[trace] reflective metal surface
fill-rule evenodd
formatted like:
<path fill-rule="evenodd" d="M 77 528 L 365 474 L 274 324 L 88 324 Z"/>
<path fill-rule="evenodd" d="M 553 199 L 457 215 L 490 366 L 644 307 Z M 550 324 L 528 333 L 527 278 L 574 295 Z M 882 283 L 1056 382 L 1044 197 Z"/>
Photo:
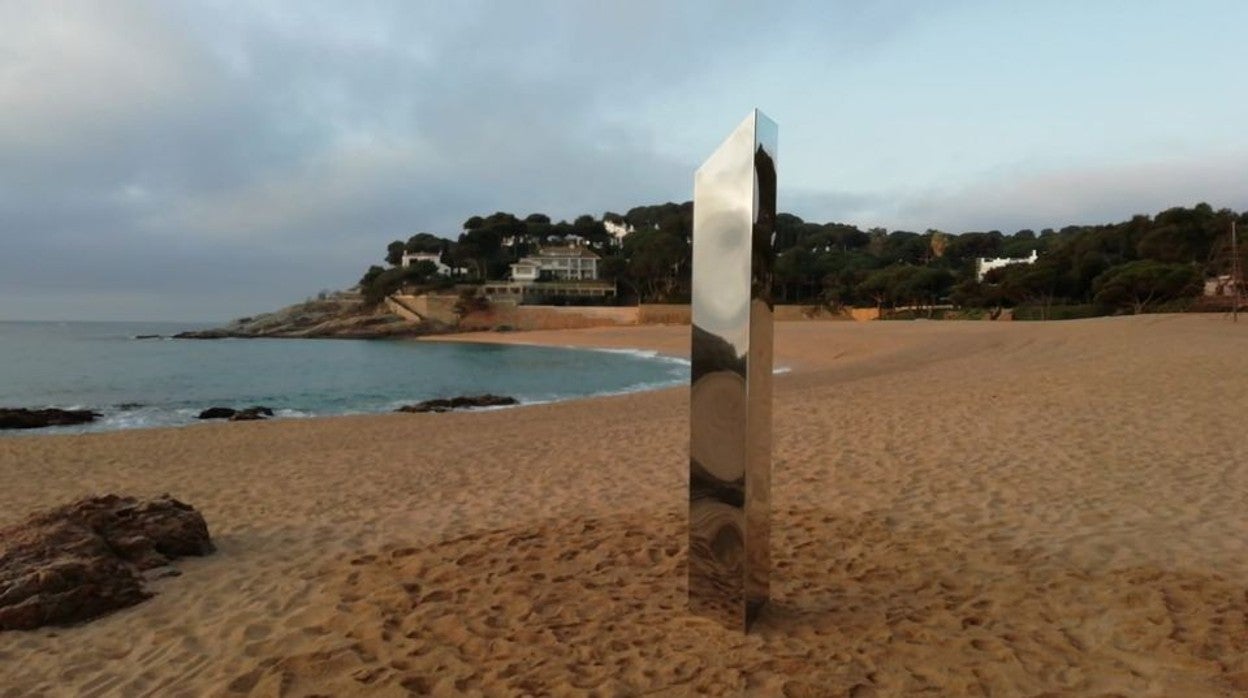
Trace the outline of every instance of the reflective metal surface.
<path fill-rule="evenodd" d="M 772 303 L 770 292 L 774 258 L 772 247 L 776 210 L 776 125 L 756 109 L 721 145 L 695 174 L 693 248 L 689 572 L 690 610 L 744 631 L 769 597 L 769 515 L 771 455 Z"/>

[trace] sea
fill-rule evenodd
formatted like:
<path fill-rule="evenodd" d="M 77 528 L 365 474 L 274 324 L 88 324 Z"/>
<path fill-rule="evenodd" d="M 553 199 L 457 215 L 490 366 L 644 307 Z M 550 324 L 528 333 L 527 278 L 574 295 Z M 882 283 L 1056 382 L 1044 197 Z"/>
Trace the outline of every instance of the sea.
<path fill-rule="evenodd" d="M 428 399 L 487 393 L 516 397 L 522 405 L 649 390 L 680 384 L 688 380 L 689 362 L 648 352 L 397 340 L 257 339 L 182 340 L 169 338 L 178 332 L 207 327 L 199 324 L 138 322 L 7 322 L 0 322 L 0 407 L 92 409 L 103 416 L 91 424 L 30 430 L 2 430 L 0 435 L 92 432 L 193 424 L 200 411 L 213 406 L 243 408 L 258 405 L 273 408 L 278 419 L 391 412 L 400 406 Z"/>

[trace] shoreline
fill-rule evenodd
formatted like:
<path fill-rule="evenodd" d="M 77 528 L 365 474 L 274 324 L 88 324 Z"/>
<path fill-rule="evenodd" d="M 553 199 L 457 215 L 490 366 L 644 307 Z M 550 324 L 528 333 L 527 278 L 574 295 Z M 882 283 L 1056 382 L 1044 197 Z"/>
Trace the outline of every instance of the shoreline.
<path fill-rule="evenodd" d="M 153 430 L 177 430 L 217 423 L 225 424 L 227 420 L 202 420 L 191 418 L 184 423 L 102 427 L 102 422 L 133 412 L 116 406 L 90 407 L 77 403 L 61 409 L 91 409 L 105 415 L 94 422 L 68 427 L 48 427 L 36 429 L 17 429 L 0 431 L 0 439 L 15 438 L 62 437 Z M 580 351 L 597 351 L 628 354 L 647 360 L 687 362 L 687 349 L 684 357 L 674 352 L 665 352 L 645 346 L 600 346 L 590 342 L 578 342 L 575 337 L 561 341 L 492 341 L 478 338 L 485 332 L 470 332 L 445 335 L 447 343 L 467 343 L 534 347 Z M 641 387 L 627 387 L 582 395 L 571 395 L 554 399 L 532 400 L 509 406 L 470 409 L 458 411 L 464 413 L 476 413 L 579 401 L 677 388 L 684 383 L 680 380 L 650 382 Z M 395 413 L 393 409 L 323 414 L 317 414 L 301 408 L 279 408 L 277 416 L 255 421 L 273 422 L 329 420 L 339 418 L 379 416 Z M 435 341 L 443 336 L 437 338 L 425 337 L 388 338 L 384 341 Z M 171 408 L 166 411 L 196 413 L 207 407 Z M 551 332 L 555 334 L 580 332 L 584 330 L 560 330 Z M 302 339 L 281 337 L 262 337 L 257 339 Z M 450 397 L 454 395 L 433 395 L 426 399 Z M 539 332 L 517 332 L 509 334 L 531 334 Z M 377 341 L 374 337 L 365 341 Z"/>
<path fill-rule="evenodd" d="M 610 326 L 554 330 L 476 331 L 423 336 L 384 338 L 365 338 L 360 341 L 386 341 L 496 345 L 632 353 L 644 357 L 689 362 L 691 331 L 690 325 L 657 325 Z M 962 325 L 973 327 L 976 334 L 999 332 L 1027 332 L 1053 323 L 921 322 L 834 323 L 826 330 L 820 328 L 828 323 L 802 321 L 776 322 L 776 346 L 774 368 L 776 380 L 789 380 L 811 372 L 827 372 L 843 359 L 853 362 L 869 359 L 862 351 L 873 333 L 907 335 L 907 328 Z M 180 424 L 164 424 L 98 429 L 54 431 L 49 429 L 0 431 L 0 440 L 12 437 L 24 438 L 57 437 L 151 430 L 180 429 L 214 423 L 219 420 L 193 420 Z M 529 402 L 489 410 L 521 408 L 680 388 L 683 382 Z M 1186 313 L 1091 318 L 1053 322 L 1096 324 L 1131 322 L 1138 317 L 1137 324 L 1188 319 L 1213 320 L 1215 316 Z M 299 408 L 281 408 L 285 411 L 303 413 L 269 418 L 265 422 L 314 421 L 385 415 L 393 411 L 311 414 Z M 847 348 L 828 355 L 805 346 L 787 346 L 801 343 L 804 336 L 827 332 L 841 339 L 851 338 Z M 242 339 L 309 339 L 296 337 L 259 337 Z M 880 360 L 891 365 L 889 356 L 880 356 Z M 487 410 L 477 409 L 462 412 L 477 413 Z M 76 402 L 69 410 L 84 407 Z"/>
<path fill-rule="evenodd" d="M 531 330 L 502 332 L 488 331 L 452 333 L 411 338 L 407 341 L 435 343 L 463 343 L 520 346 L 537 346 L 557 348 L 653 352 L 660 356 L 688 360 L 690 353 L 691 330 L 689 325 L 631 325 L 552 330 Z"/>

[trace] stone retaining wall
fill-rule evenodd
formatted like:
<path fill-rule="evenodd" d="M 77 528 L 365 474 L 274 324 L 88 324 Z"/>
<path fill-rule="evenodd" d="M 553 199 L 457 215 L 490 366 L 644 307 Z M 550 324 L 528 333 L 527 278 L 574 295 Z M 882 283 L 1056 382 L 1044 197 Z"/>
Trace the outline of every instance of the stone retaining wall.
<path fill-rule="evenodd" d="M 638 307 L 576 306 L 527 306 L 493 303 L 488 310 L 471 313 L 460 321 L 459 328 L 466 331 L 506 328 L 517 330 L 572 329 L 601 326 L 638 325 Z"/>
<path fill-rule="evenodd" d="M 572 329 L 596 326 L 690 324 L 691 310 L 689 304 L 645 304 L 634 307 L 596 306 L 553 306 L 519 305 L 499 301 L 493 302 L 488 310 L 475 312 L 460 320 L 453 311 L 459 296 L 453 294 L 426 294 L 417 296 L 399 296 L 402 305 L 426 318 L 469 331 L 504 327 L 517 330 L 556 329 Z M 775 321 L 837 321 L 878 319 L 876 308 L 854 308 L 832 313 L 821 306 L 775 306 Z"/>
<path fill-rule="evenodd" d="M 833 312 L 821 306 L 797 305 L 783 305 L 774 307 L 774 321 L 821 321 L 874 320 L 878 318 L 878 311 L 874 308 L 847 308 L 837 312 Z M 639 324 L 691 324 L 691 307 L 686 304 L 642 304 L 639 309 Z"/>

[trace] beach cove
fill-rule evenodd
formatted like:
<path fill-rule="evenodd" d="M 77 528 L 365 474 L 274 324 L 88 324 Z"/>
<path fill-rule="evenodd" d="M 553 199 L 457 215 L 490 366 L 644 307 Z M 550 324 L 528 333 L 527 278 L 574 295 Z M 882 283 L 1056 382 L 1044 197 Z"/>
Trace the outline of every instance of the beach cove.
<path fill-rule="evenodd" d="M 203 512 L 219 550 L 212 556 L 179 562 L 182 576 L 153 583 L 154 599 L 77 627 L 0 633 L 0 695 L 717 695 L 1130 695 L 1230 696 L 1248 692 L 1248 449 L 1243 442 L 1248 332 L 1220 316 L 1157 315 L 1046 323 L 936 322 L 794 322 L 777 324 L 775 397 L 773 501 L 773 601 L 749 636 L 684 613 L 688 390 L 683 387 L 477 413 L 363 415 L 0 440 L 0 526 L 87 493 L 172 494 Z M 646 350 L 679 357 L 688 353 L 688 326 L 642 326 L 461 336 L 437 339 Z"/>

